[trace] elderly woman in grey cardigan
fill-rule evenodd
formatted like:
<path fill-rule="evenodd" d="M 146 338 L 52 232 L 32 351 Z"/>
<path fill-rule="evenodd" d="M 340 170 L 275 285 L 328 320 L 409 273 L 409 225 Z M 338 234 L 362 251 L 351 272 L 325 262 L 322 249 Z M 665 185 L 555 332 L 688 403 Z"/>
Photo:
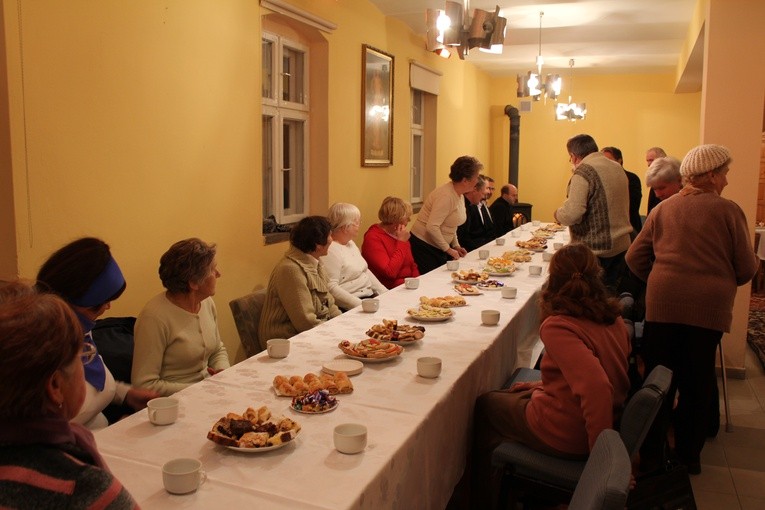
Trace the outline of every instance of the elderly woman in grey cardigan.
<path fill-rule="evenodd" d="M 292 230 L 290 236 L 290 248 L 271 273 L 266 298 L 259 323 L 259 335 L 261 339 L 288 338 L 342 314 L 329 291 L 328 279 L 319 259 L 327 253 L 332 240 L 330 223 L 325 217 L 311 216 L 303 219 Z"/>

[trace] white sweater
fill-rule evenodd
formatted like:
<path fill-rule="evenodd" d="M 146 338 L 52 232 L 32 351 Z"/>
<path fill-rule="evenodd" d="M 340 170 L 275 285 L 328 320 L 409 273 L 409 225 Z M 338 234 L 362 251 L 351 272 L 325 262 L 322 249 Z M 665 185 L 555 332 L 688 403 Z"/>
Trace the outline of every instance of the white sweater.
<path fill-rule="evenodd" d="M 335 242 L 330 245 L 327 256 L 322 257 L 321 261 L 327 274 L 329 282 L 329 289 L 338 307 L 347 310 L 354 308 L 361 304 L 361 298 L 384 293 L 387 289 L 374 275 L 369 269 L 366 261 L 362 256 L 359 249 L 352 240 L 345 245 Z"/>

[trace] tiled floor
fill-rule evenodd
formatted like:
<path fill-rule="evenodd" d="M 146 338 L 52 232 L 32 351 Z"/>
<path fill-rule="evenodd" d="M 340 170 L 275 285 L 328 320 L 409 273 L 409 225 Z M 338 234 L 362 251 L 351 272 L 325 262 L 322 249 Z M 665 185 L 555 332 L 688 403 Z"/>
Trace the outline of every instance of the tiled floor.
<path fill-rule="evenodd" d="M 702 474 L 690 477 L 699 510 L 760 510 L 765 508 L 765 372 L 754 354 L 747 347 L 746 362 L 746 380 L 728 379 L 728 386 L 733 432 L 724 432 L 724 422 L 716 439 L 707 441 L 701 456 Z M 721 386 L 721 411 L 724 411 Z"/>

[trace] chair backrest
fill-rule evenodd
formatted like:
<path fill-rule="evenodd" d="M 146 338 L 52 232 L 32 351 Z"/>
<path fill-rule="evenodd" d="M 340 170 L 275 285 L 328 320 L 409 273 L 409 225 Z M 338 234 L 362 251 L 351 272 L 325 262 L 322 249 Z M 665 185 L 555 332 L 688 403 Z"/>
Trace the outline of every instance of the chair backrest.
<path fill-rule="evenodd" d="M 134 325 L 136 321 L 136 317 L 112 317 L 104 319 L 97 320 L 92 330 L 92 338 L 104 362 L 116 380 L 130 384 L 134 343 Z"/>
<path fill-rule="evenodd" d="M 634 394 L 628 402 L 621 419 L 619 431 L 630 458 L 633 459 L 639 450 L 656 416 L 669 389 L 672 377 L 672 371 L 660 365 L 653 369 L 644 382 L 643 387 Z"/>
<path fill-rule="evenodd" d="M 260 317 L 266 296 L 266 289 L 261 289 L 252 293 L 233 300 L 229 303 L 241 342 L 245 350 L 247 357 L 253 356 L 265 349 L 264 340 L 262 343 L 258 336 L 258 329 Z"/>
<path fill-rule="evenodd" d="M 629 456 L 619 433 L 611 429 L 605 429 L 599 435 L 594 445 L 575 490 L 568 508 L 572 510 L 624 510 L 628 495 L 631 471 L 631 464 Z"/>

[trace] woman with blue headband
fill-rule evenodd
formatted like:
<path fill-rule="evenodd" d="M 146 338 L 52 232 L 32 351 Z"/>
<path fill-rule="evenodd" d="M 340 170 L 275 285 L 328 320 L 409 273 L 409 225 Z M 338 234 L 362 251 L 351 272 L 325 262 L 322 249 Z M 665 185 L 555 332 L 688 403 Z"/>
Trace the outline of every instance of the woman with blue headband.
<path fill-rule="evenodd" d="M 126 288 L 126 282 L 106 243 L 96 238 L 81 238 L 66 245 L 52 254 L 39 270 L 37 277 L 37 286 L 40 291 L 54 293 L 63 298 L 75 313 L 85 333 L 85 342 L 94 345 L 91 332 L 97 318 L 110 308 L 111 302 L 119 298 Z M 86 392 L 84 405 L 73 421 L 94 430 L 108 426 L 108 422 L 102 411 L 110 404 L 126 404 L 137 411 L 144 408 L 149 400 L 160 395 L 154 391 L 132 387 L 124 382 L 115 381 L 99 354 L 93 361 L 85 366 Z"/>

